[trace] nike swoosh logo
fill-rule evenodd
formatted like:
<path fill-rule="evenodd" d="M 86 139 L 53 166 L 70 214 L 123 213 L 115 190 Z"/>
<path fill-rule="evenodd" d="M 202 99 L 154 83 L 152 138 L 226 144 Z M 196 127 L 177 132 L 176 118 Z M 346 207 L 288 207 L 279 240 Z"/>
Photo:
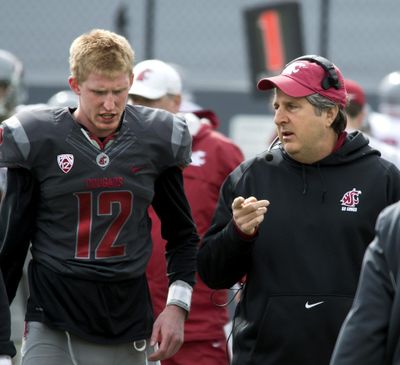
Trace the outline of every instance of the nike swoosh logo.
<path fill-rule="evenodd" d="M 308 300 L 305 304 L 305 308 L 308 309 L 312 308 L 321 304 L 325 302 L 323 301 L 318 302 L 310 304 L 309 304 Z"/>

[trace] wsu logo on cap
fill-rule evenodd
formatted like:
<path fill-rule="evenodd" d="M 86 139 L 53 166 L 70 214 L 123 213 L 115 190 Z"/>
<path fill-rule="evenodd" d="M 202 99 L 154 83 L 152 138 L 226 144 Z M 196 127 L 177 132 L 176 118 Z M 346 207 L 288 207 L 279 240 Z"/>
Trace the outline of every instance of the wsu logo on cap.
<path fill-rule="evenodd" d="M 290 64 L 283 70 L 282 74 L 285 75 L 290 75 L 298 72 L 303 68 L 307 67 L 307 65 L 302 62 L 295 62 L 291 64 Z"/>
<path fill-rule="evenodd" d="M 360 190 L 356 190 L 354 187 L 352 190 L 345 193 L 340 201 L 342 205 L 342 211 L 348 211 L 357 212 L 357 207 L 356 207 L 359 203 L 359 195 L 363 194 Z"/>
<path fill-rule="evenodd" d="M 71 154 L 62 154 L 57 156 L 57 161 L 60 168 L 64 173 L 68 173 L 72 168 L 74 163 L 74 156 Z"/>
<path fill-rule="evenodd" d="M 142 81 L 146 80 L 148 76 L 147 75 L 147 74 L 152 72 L 152 70 L 147 68 L 148 69 L 146 69 L 139 73 L 139 74 L 136 79 L 136 80 L 141 81 Z"/>

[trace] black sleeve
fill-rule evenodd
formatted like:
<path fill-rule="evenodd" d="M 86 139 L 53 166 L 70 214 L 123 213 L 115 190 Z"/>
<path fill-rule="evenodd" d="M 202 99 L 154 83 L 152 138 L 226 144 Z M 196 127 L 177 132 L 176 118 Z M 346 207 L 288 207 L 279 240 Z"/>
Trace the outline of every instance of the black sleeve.
<path fill-rule="evenodd" d="M 234 173 L 240 174 L 240 170 L 236 170 L 235 172 L 230 174 L 221 187 L 220 194 L 215 213 L 210 227 L 203 239 L 199 249 L 197 260 L 198 271 L 201 278 L 210 288 L 217 289 L 229 288 L 242 279 L 246 274 L 251 261 L 251 256 L 254 243 L 259 235 L 249 238 L 245 237 L 239 233 L 233 222 L 231 205 L 234 199 L 237 195 L 233 187 L 237 178 Z"/>
<path fill-rule="evenodd" d="M 7 172 L 7 187 L 1 203 L 0 212 L 0 266 L 9 301 L 11 303 L 15 296 L 22 273 L 25 260 L 28 250 L 32 233 L 35 210 L 35 203 L 36 185 L 32 176 L 26 169 L 15 169 L 9 168 Z"/>
<path fill-rule="evenodd" d="M 11 334 L 10 313 L 9 306 L 6 292 L 3 281 L 2 275 L 0 273 L 0 355 L 6 355 L 14 357 L 16 353 L 16 350 L 10 338 Z"/>
<path fill-rule="evenodd" d="M 191 214 L 191 210 L 185 194 L 183 182 L 183 177 L 181 169 L 177 167 L 173 167 L 166 170 L 155 182 L 155 194 L 152 204 L 154 209 L 161 221 L 161 232 L 162 236 L 167 242 L 166 247 L 167 273 L 170 284 L 177 280 L 182 280 L 193 286 L 195 282 L 196 261 L 197 247 L 199 241 L 199 237 Z"/>

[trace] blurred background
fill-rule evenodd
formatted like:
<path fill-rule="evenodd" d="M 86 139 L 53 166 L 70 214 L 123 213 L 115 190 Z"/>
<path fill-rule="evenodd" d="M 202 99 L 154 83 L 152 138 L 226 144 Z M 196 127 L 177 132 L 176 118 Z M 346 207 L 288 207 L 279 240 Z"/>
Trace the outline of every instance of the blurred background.
<path fill-rule="evenodd" d="M 69 75 L 68 54 L 70 44 L 75 37 L 93 28 L 103 28 L 115 31 L 127 37 L 135 49 L 137 62 L 149 58 L 157 58 L 179 66 L 185 86 L 197 103 L 216 112 L 222 121 L 220 131 L 229 135 L 242 146 L 247 156 L 261 151 L 267 143 L 267 137 L 272 126 L 271 112 L 266 94 L 257 95 L 255 88 L 256 79 L 263 74 L 278 73 L 287 61 L 303 54 L 320 54 L 330 59 L 341 69 L 345 77 L 357 80 L 365 89 L 370 107 L 376 108 L 377 87 L 380 81 L 389 72 L 400 69 L 400 47 L 398 43 L 400 6 L 400 0 L 312 0 L 290 1 L 220 0 L 71 0 L 65 1 L 43 0 L 0 0 L 0 48 L 12 52 L 23 62 L 25 69 L 25 80 L 28 90 L 28 103 L 44 103 L 57 91 L 68 88 L 67 79 Z"/>

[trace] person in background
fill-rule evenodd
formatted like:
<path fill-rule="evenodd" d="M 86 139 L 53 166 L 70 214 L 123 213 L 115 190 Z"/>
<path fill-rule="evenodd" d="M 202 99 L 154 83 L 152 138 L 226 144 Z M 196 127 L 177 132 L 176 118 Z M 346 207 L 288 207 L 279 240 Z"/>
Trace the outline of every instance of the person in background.
<path fill-rule="evenodd" d="M 378 86 L 378 112 L 373 111 L 369 113 L 368 120 L 371 135 L 377 139 L 400 149 L 400 71 L 393 71 L 383 77 Z"/>
<path fill-rule="evenodd" d="M 0 122 L 11 116 L 15 111 L 16 107 L 26 101 L 27 93 L 24 83 L 24 70 L 23 63 L 12 53 L 6 50 L 0 49 Z"/>
<path fill-rule="evenodd" d="M 260 91 L 273 90 L 274 119 L 279 139 L 265 152 L 244 162 L 230 174 L 223 184 L 216 211 L 210 228 L 202 239 L 198 254 L 198 273 L 205 283 L 215 289 L 228 288 L 245 276 L 245 281 L 233 322 L 233 365 L 269 364 L 328 365 L 342 323 L 350 309 L 356 289 L 363 256 L 366 248 L 373 238 L 376 218 L 385 207 L 400 199 L 400 172 L 394 164 L 380 157 L 380 153 L 368 145 L 366 137 L 359 131 L 346 133 L 346 111 L 347 95 L 341 70 L 330 61 L 318 55 L 306 55 L 289 62 L 279 75 L 262 79 L 257 83 Z"/>
<path fill-rule="evenodd" d="M 375 237 L 369 246 L 365 254 L 355 299 L 348 315 L 341 328 L 330 363 L 332 365 L 362 365 L 400 364 L 400 345 L 399 341 L 400 331 L 400 261 L 400 203 L 396 203 L 384 210 L 377 220 Z"/>
<path fill-rule="evenodd" d="M 17 106 L 26 101 L 27 93 L 24 82 L 24 69 L 23 64 L 19 58 L 12 53 L 4 49 L 0 49 L 0 123 L 15 113 Z M 13 320 L 10 327 L 10 316 L 8 302 L 7 298 L 0 298 L 1 303 L 0 316 L 0 365 L 11 364 L 11 357 L 15 356 L 16 351 L 10 340 L 10 329 L 11 327 L 11 338 L 19 348 L 23 330 L 23 316 L 27 294 L 27 286 L 25 282 L 20 285 L 17 293 L 15 302 L 11 308 L 12 316 Z M 0 201 L 6 189 L 6 180 L 7 168 L 0 168 Z M 0 285 L 3 286 L 1 275 L 0 276 Z"/>
<path fill-rule="evenodd" d="M 27 305 L 25 334 L 21 351 L 23 365 L 65 365 L 88 364 L 145 365 L 172 356 L 182 344 L 184 322 L 190 310 L 192 287 L 195 283 L 196 255 L 199 239 L 183 188 L 182 169 L 191 162 L 191 137 L 184 120 L 168 112 L 127 105 L 128 94 L 133 78 L 134 51 L 126 38 L 108 30 L 94 29 L 77 37 L 70 46 L 70 87 L 79 97 L 77 108 L 56 107 L 22 111 L 4 121 L 0 129 L 0 166 L 7 167 L 7 186 L 0 213 L 0 265 L 7 293 L 0 291 L 0 299 L 7 295 L 10 303 L 14 297 L 29 244 L 32 256 L 28 271 L 30 293 Z M 168 299 L 162 313 L 154 320 L 145 271 L 151 252 L 151 223 L 147 211 L 151 204 L 160 218 L 169 254 L 168 271 L 170 286 Z"/>
<path fill-rule="evenodd" d="M 394 163 L 399 169 L 400 165 L 400 149 L 394 146 L 377 139 L 370 135 L 368 120 L 367 121 L 368 115 L 366 99 L 364 91 L 360 84 L 353 80 L 349 79 L 345 79 L 345 85 L 348 96 L 348 102 L 345 109 L 347 116 L 347 131 L 352 132 L 356 130 L 360 130 L 368 137 L 370 145 L 381 152 L 382 157 Z"/>
<path fill-rule="evenodd" d="M 192 162 L 183 172 L 185 189 L 199 234 L 202 236 L 209 227 L 215 208 L 221 184 L 225 178 L 243 159 L 242 151 L 229 139 L 217 131 L 220 122 L 214 112 L 202 109 L 192 101 L 190 103 L 182 102 L 182 80 L 177 71 L 170 65 L 160 60 L 144 60 L 134 67 L 134 81 L 129 93 L 129 99 L 134 104 L 139 104 L 183 114 L 193 138 L 192 147 Z M 191 312 L 185 324 L 185 340 L 183 346 L 172 358 L 161 361 L 163 365 L 185 365 L 189 364 L 208 365 L 220 365 L 228 363 L 224 327 L 228 321 L 228 311 L 227 307 L 228 293 L 226 289 L 215 291 L 210 289 L 198 278 L 193 292 Z M 153 211 L 151 215 L 153 222 L 152 236 L 154 244 L 153 251 L 147 270 L 147 275 L 155 312 L 159 314 L 165 304 L 168 282 L 165 272 L 165 245 L 159 221 Z"/>
<path fill-rule="evenodd" d="M 77 95 L 71 90 L 60 90 L 54 94 L 48 99 L 47 104 L 48 105 L 52 107 L 77 107 L 78 105 L 79 99 Z"/>
<path fill-rule="evenodd" d="M 0 49 L 0 123 L 15 113 L 17 106 L 24 102 L 26 100 L 27 94 L 24 82 L 24 70 L 23 63 L 12 53 L 3 49 Z M 5 183 L 6 169 L 0 169 L 0 201 L 5 188 Z"/>

